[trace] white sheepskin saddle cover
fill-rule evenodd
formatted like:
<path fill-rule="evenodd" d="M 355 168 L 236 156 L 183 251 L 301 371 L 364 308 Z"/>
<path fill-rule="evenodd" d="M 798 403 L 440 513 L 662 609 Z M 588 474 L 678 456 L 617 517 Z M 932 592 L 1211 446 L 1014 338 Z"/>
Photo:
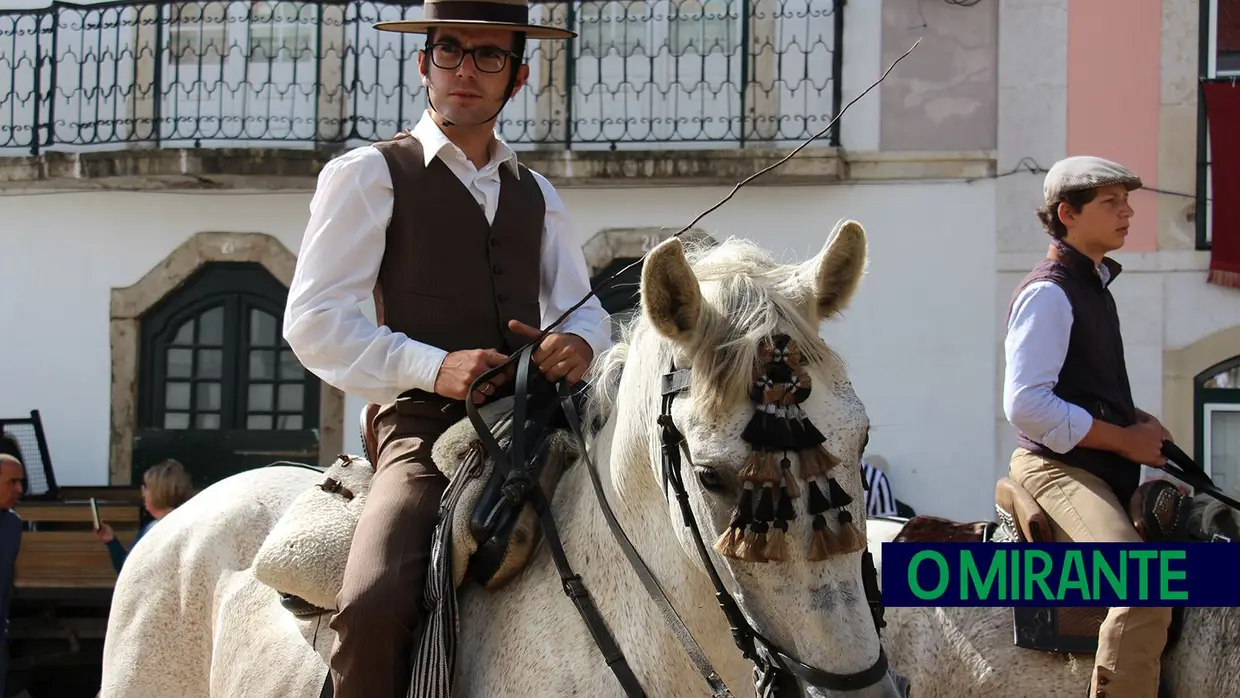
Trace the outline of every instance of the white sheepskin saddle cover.
<path fill-rule="evenodd" d="M 320 608 L 334 610 L 354 532 L 374 474 L 373 465 L 364 458 L 345 455 L 336 460 L 324 473 L 323 483 L 339 483 L 340 487 L 319 485 L 308 489 L 298 497 L 269 533 L 253 561 L 254 576 L 261 582 L 279 592 L 298 597 Z M 459 476 L 467 479 L 453 484 L 463 488 L 454 511 L 449 514 L 452 519 L 452 557 L 454 586 L 459 587 L 463 581 L 470 556 L 478 548 L 470 533 L 469 520 L 492 468 L 472 423 L 466 417 L 450 428 L 437 441 L 431 453 L 435 464 L 453 482 Z M 478 412 L 502 445 L 511 423 L 512 397 L 483 406 Z M 558 435 L 570 451 L 574 450 L 571 440 Z M 568 454 L 559 448 L 561 462 Z M 564 462 L 554 467 L 567 467 Z"/>

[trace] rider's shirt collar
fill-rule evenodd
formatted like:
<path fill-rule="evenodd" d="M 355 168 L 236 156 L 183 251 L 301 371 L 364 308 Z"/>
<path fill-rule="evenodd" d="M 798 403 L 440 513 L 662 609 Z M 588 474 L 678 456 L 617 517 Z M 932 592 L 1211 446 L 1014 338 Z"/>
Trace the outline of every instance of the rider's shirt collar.
<path fill-rule="evenodd" d="M 412 132 L 421 144 L 424 152 L 425 165 L 429 166 L 432 160 L 438 155 L 448 164 L 468 164 L 471 169 L 472 164 L 466 155 L 443 132 L 431 117 L 430 111 L 426 110 Z M 497 173 L 499 165 L 507 165 L 514 176 L 519 178 L 518 160 L 515 152 L 497 135 L 495 139 L 490 162 L 477 171 L 481 174 Z M 454 161 L 449 163 L 449 157 Z"/>

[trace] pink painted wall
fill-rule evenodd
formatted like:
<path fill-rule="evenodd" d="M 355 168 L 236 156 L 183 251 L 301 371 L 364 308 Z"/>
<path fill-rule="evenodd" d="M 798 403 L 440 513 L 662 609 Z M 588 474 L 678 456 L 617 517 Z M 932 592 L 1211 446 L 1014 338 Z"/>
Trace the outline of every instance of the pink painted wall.
<path fill-rule="evenodd" d="M 1157 187 L 1160 90 L 1161 40 L 1161 0 L 1068 0 L 1068 44 L 1067 155 L 1094 155 L 1114 160 L 1134 170 L 1148 187 Z M 1151 191 L 1137 191 L 1130 200 L 1136 212 L 1124 252 L 1145 252 L 1157 250 L 1158 195 Z"/>

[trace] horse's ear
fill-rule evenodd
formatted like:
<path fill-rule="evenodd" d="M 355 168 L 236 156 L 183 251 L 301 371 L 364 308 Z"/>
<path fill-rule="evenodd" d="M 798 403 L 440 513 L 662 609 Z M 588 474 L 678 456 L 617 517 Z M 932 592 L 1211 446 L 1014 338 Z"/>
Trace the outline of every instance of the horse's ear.
<path fill-rule="evenodd" d="M 699 283 L 685 256 L 682 242 L 677 238 L 671 238 L 657 245 L 648 255 L 643 265 L 641 283 L 641 297 L 645 315 L 659 333 L 674 341 L 686 343 L 690 341 L 697 327 L 702 301 Z"/>
<path fill-rule="evenodd" d="M 838 223 L 820 254 L 809 262 L 814 267 L 813 292 L 808 310 L 812 319 L 820 321 L 843 310 L 847 306 L 859 285 L 867 263 L 867 239 L 863 228 L 857 221 L 847 220 Z"/>

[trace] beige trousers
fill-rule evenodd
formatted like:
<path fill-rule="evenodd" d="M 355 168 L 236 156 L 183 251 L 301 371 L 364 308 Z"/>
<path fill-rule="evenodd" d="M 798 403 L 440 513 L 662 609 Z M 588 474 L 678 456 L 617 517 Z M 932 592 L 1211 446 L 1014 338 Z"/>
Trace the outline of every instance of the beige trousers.
<path fill-rule="evenodd" d="M 1111 488 L 1097 476 L 1080 469 L 1036 455 L 1017 447 L 1010 462 L 1010 476 L 1033 496 L 1049 517 L 1056 540 L 1079 542 L 1141 542 L 1141 537 L 1131 523 L 1126 503 L 1121 503 Z M 1170 608 L 1118 608 L 1111 608 L 1099 631 L 1099 645 L 1090 687 L 1090 696 L 1118 696 L 1126 698 L 1156 698 L 1160 672 L 1160 661 L 1172 615 Z"/>

